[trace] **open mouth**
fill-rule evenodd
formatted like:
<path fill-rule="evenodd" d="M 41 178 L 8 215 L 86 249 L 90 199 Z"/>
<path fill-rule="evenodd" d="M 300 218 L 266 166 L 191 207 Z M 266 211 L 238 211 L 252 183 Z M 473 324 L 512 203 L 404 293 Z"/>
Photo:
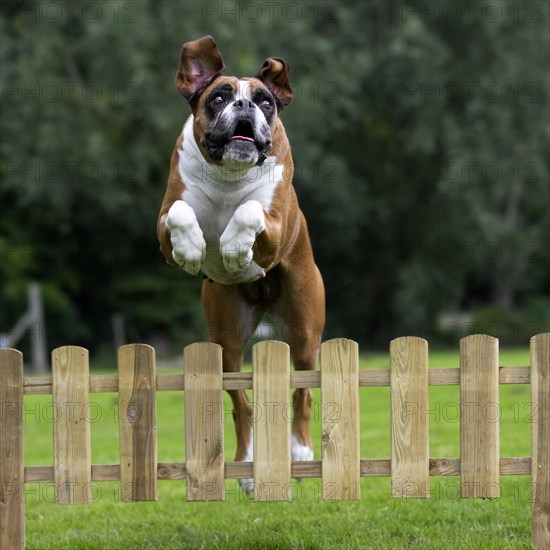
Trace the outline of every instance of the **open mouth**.
<path fill-rule="evenodd" d="M 237 140 L 250 142 L 254 143 L 254 136 L 252 126 L 249 121 L 239 121 L 235 128 L 232 136 L 229 140 Z"/>

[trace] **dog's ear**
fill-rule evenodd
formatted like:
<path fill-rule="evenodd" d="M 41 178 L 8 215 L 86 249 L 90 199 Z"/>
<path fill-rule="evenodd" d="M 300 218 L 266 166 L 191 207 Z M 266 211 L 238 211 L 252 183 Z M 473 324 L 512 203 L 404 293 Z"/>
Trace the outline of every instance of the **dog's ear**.
<path fill-rule="evenodd" d="M 267 87 L 277 100 L 279 111 L 286 107 L 292 101 L 293 95 L 289 80 L 289 65 L 283 58 L 267 58 L 260 71 L 256 76 Z"/>
<path fill-rule="evenodd" d="M 180 60 L 180 65 L 176 77 L 176 86 L 178 90 L 189 102 L 195 94 L 204 88 L 220 74 L 225 68 L 223 60 L 214 40 L 211 36 L 205 36 L 200 39 L 183 44 Z"/>

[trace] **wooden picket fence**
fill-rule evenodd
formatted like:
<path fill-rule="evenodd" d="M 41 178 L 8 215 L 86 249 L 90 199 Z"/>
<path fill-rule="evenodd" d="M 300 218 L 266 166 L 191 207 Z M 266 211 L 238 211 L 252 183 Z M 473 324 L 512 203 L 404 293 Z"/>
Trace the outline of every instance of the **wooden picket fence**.
<path fill-rule="evenodd" d="M 90 486 L 94 481 L 120 481 L 121 501 L 157 501 L 157 480 L 187 480 L 187 500 L 224 500 L 225 479 L 254 478 L 255 500 L 290 500 L 291 478 L 322 478 L 324 500 L 359 499 L 361 477 L 392 476 L 392 497 L 429 498 L 429 476 L 460 476 L 462 498 L 498 498 L 500 475 L 531 474 L 533 483 L 532 532 L 533 547 L 538 550 L 550 548 L 550 332 L 531 338 L 531 367 L 499 367 L 498 340 L 486 335 L 468 336 L 460 342 L 460 368 L 428 368 L 428 342 L 416 337 L 402 337 L 390 342 L 390 369 L 358 370 L 358 344 L 341 338 L 322 344 L 319 372 L 290 372 L 289 347 L 279 341 L 260 342 L 253 349 L 253 373 L 222 373 L 222 349 L 215 344 L 197 343 L 184 349 L 184 373 L 156 375 L 154 348 L 140 344 L 122 346 L 118 356 L 118 376 L 89 376 L 87 349 L 67 345 L 52 352 L 52 377 L 24 378 L 22 354 L 16 350 L 0 349 L 0 549 L 24 548 L 24 483 L 53 482 L 57 503 L 88 503 L 92 500 Z M 533 413 L 531 458 L 500 458 L 498 423 L 499 384 L 530 384 Z M 289 388 L 321 388 L 322 434 L 322 460 L 306 462 L 290 462 L 290 425 L 288 413 Z M 455 385 L 460 384 L 461 421 L 459 458 L 429 458 L 428 385 Z M 253 389 L 255 407 L 269 407 L 254 417 L 254 462 L 225 462 L 224 458 L 223 425 L 223 389 Z M 359 387 L 389 386 L 391 391 L 391 460 L 360 460 Z M 54 423 L 54 466 L 23 466 L 23 398 L 32 394 L 52 394 L 54 405 L 66 405 Z M 89 393 L 119 392 L 120 464 L 91 464 L 89 413 Z M 156 391 L 183 390 L 185 401 L 185 463 L 157 463 L 156 410 Z"/>

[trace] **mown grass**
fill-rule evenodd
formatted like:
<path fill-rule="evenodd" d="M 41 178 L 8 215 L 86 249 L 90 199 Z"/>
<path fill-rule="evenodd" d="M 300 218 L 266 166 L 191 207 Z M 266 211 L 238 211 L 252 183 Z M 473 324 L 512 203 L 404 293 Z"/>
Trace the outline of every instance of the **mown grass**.
<path fill-rule="evenodd" d="M 67 506 L 53 504 L 53 484 L 27 484 L 26 517 L 27 548 L 43 549 L 204 548 L 308 548 L 507 549 L 530 548 L 530 478 L 526 476 L 501 477 L 501 499 L 488 501 L 459 499 L 459 479 L 455 477 L 431 477 L 432 498 L 427 500 L 399 500 L 390 498 L 390 478 L 363 478 L 361 482 L 362 497 L 360 501 L 327 503 L 320 499 L 320 480 L 308 479 L 295 486 L 293 501 L 289 503 L 254 503 L 242 494 L 235 480 L 226 481 L 226 503 L 186 503 L 184 481 L 159 481 L 159 501 L 154 503 L 119 503 L 117 482 L 93 483 L 94 504 Z M 500 390 L 501 408 L 501 456 L 530 456 L 529 385 L 503 385 Z M 390 458 L 389 388 L 361 388 L 361 458 Z M 459 423 L 456 417 L 456 405 L 459 401 L 458 386 L 430 387 L 430 457 L 459 457 Z M 51 396 L 26 396 L 25 452 L 27 465 L 44 465 L 53 463 Z M 183 403 L 182 392 L 158 392 L 158 455 L 161 462 L 184 462 Z M 117 403 L 115 394 L 92 394 L 92 459 L 94 463 L 118 463 L 118 427 L 116 420 Z M 529 365 L 528 349 L 503 349 L 500 365 Z M 235 447 L 230 401 L 226 398 L 225 449 L 227 459 L 232 460 Z M 430 366 L 435 367 L 458 367 L 458 356 L 455 352 L 430 351 Z M 316 458 L 320 458 L 320 430 L 319 395 L 315 392 L 313 431 Z M 387 354 L 362 356 L 361 368 L 381 368 L 389 365 Z"/>

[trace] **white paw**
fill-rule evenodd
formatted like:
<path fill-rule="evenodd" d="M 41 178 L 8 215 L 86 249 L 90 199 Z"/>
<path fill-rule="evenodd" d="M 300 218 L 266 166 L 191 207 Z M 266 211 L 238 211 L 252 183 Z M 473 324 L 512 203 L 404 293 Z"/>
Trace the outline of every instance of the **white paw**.
<path fill-rule="evenodd" d="M 238 207 L 228 224 L 220 239 L 220 249 L 225 269 L 230 273 L 238 272 L 249 266 L 253 258 L 253 246 L 257 235 L 265 230 L 265 217 L 262 205 L 257 201 L 251 200 Z"/>
<path fill-rule="evenodd" d="M 252 497 L 254 490 L 254 482 L 253 478 L 246 478 L 244 479 L 239 479 L 239 483 L 243 491 L 247 496 Z M 253 462 L 253 427 L 250 430 L 250 441 L 247 449 L 247 453 L 243 460 L 245 462 Z"/>
<path fill-rule="evenodd" d="M 239 483 L 241 488 L 245 494 L 249 497 L 253 497 L 254 487 L 254 482 L 252 478 L 249 478 L 245 479 L 239 479 Z"/>
<path fill-rule="evenodd" d="M 313 449 L 308 446 L 300 444 L 294 434 L 292 434 L 291 439 L 291 455 L 293 461 L 309 461 L 313 460 L 314 456 Z"/>
<path fill-rule="evenodd" d="M 192 275 L 196 275 L 200 270 L 206 254 L 206 245 L 202 231 L 198 224 L 195 213 L 191 207 L 183 201 L 179 200 L 174 202 L 169 211 L 165 223 L 165 225 L 170 234 L 171 243 L 173 248 L 172 255 L 175 262 L 183 269 Z"/>

